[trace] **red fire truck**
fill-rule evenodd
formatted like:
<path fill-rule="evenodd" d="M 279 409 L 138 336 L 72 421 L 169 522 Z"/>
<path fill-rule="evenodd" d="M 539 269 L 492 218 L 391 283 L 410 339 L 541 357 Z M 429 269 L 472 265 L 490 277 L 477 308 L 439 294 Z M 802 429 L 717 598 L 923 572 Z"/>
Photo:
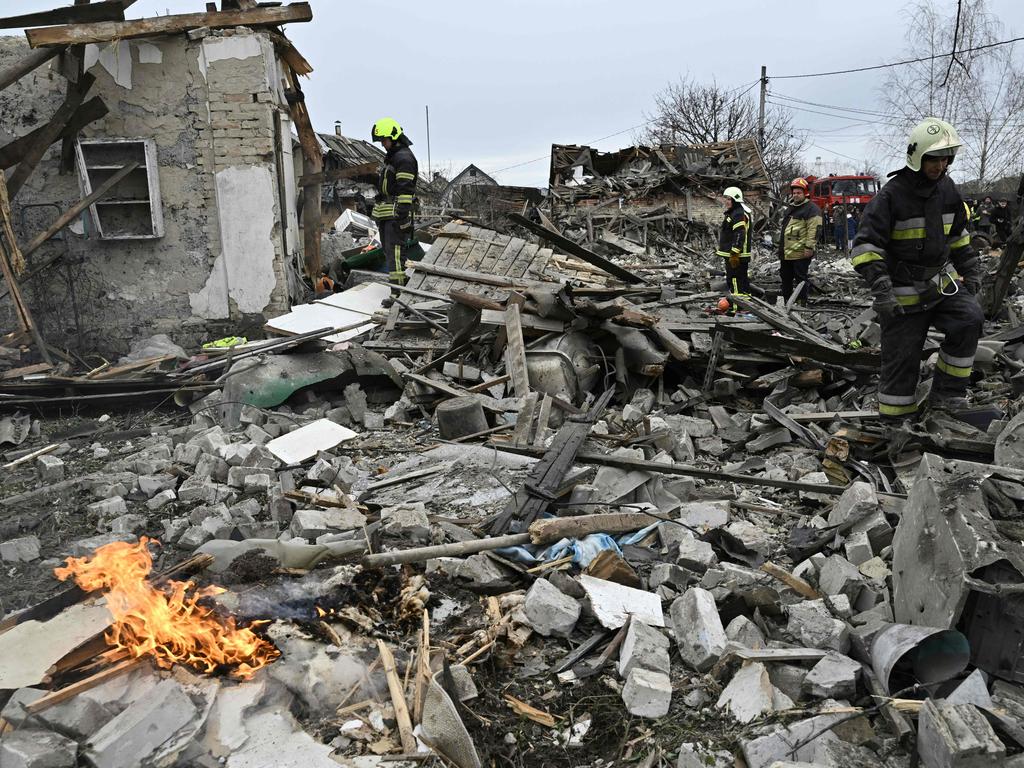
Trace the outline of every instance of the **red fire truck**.
<path fill-rule="evenodd" d="M 810 187 L 810 198 L 825 214 L 831 217 L 833 206 L 838 205 L 852 205 L 862 208 L 880 189 L 878 178 L 870 175 L 831 175 L 827 177 L 807 177 Z"/>

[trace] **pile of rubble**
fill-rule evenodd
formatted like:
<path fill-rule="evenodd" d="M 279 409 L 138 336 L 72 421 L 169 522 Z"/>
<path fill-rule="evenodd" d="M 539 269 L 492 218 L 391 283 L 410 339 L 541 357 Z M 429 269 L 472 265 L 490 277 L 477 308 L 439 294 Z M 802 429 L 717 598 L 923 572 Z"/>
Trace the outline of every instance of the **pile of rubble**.
<path fill-rule="evenodd" d="M 9 406 L 0 428 L 6 450 L 0 512 L 5 614 L 0 626 L 0 766 L 50 767 L 453 764 L 708 766 L 879 766 L 1024 765 L 1024 671 L 1018 662 L 1024 566 L 1019 369 L 1024 330 L 994 327 L 980 350 L 971 412 L 929 415 L 918 428 L 895 433 L 878 425 L 873 392 L 878 332 L 865 296 L 833 256 L 817 264 L 820 298 L 804 309 L 751 297 L 735 315 L 720 314 L 713 276 L 682 259 L 665 270 L 600 255 L 549 230 L 535 242 L 460 223 L 447 224 L 402 288 L 368 281 L 267 324 L 269 332 L 317 313 L 300 335 L 169 357 L 158 376 L 178 390 L 178 408 L 124 409 L 42 420 Z M 185 653 L 168 663 L 161 640 L 125 647 L 122 627 L 103 604 L 114 596 L 56 580 L 67 558 L 94 558 L 156 538 L 153 589 L 174 598 L 205 584 L 195 603 L 230 627 L 245 627 L 277 651 L 249 675 L 234 665 L 203 667 Z M 36 377 L 31 387 L 59 386 L 54 378 Z"/>

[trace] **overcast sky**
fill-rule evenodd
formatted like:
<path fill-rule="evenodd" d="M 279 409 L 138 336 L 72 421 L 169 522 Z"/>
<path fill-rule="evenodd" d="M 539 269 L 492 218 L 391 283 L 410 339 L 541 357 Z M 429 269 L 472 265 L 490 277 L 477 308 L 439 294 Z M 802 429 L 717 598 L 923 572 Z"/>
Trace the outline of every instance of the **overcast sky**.
<path fill-rule="evenodd" d="M 628 146 L 658 90 L 683 75 L 741 90 L 756 83 L 762 63 L 770 77 L 873 65 L 902 59 L 907 19 L 899 0 L 773 2 L 737 0 L 730 3 L 671 0 L 455 0 L 375 2 L 312 0 L 314 22 L 288 26 L 287 34 L 316 69 L 304 85 L 315 126 L 322 132 L 332 131 L 336 119 L 346 134 L 366 138 L 375 118 L 394 116 L 413 140 L 423 171 L 428 161 L 424 106 L 430 105 L 431 158 L 434 169 L 459 171 L 471 161 L 506 184 L 546 186 L 550 143 L 590 143 L 607 150 Z M 879 158 L 867 125 L 805 112 L 794 112 L 795 126 L 810 133 L 807 161 L 811 172 L 819 156 L 826 172 L 835 164 Z M 842 76 L 772 81 L 769 92 L 810 101 L 866 109 L 877 108 L 881 71 Z M 128 12 L 129 17 L 203 11 L 202 0 L 139 0 Z M 1005 27 L 1006 38 L 1024 35 L 1024 4 L 1018 0 L 988 0 Z M 59 0 L 8 0 L 3 3 L 5 13 L 40 11 L 63 3 Z M 955 9 L 955 0 L 934 0 L 939 5 Z"/>

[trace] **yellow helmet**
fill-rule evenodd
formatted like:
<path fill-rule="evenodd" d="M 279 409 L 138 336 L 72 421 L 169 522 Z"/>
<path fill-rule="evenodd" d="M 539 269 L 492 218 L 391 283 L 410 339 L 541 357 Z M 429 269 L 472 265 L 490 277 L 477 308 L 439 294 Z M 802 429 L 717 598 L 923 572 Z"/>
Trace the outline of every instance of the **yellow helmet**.
<path fill-rule="evenodd" d="M 724 190 L 723 195 L 737 202 L 742 203 L 743 201 L 743 193 L 738 187 L 732 186 Z"/>
<path fill-rule="evenodd" d="M 911 132 L 908 139 L 906 166 L 914 171 L 920 171 L 922 158 L 926 156 L 943 157 L 949 157 L 951 163 L 962 143 L 956 130 L 950 123 L 935 117 L 928 117 L 916 126 Z"/>
<path fill-rule="evenodd" d="M 372 141 L 376 142 L 386 138 L 394 140 L 399 138 L 403 133 L 401 126 L 392 118 L 382 118 L 375 122 L 372 128 Z"/>

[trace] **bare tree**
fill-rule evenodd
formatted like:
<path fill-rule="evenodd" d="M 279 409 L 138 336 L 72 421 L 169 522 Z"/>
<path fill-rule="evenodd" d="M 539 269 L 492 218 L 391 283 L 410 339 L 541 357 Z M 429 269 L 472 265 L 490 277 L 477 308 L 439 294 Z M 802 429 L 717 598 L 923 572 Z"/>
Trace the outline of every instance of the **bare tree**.
<path fill-rule="evenodd" d="M 889 69 L 879 93 L 888 121 L 880 127 L 879 136 L 898 156 L 904 153 L 907 133 L 924 117 L 935 116 L 951 122 L 960 134 L 965 146 L 958 154 L 953 170 L 961 180 L 976 180 L 981 187 L 993 180 L 1021 171 L 1022 163 L 1019 148 L 1024 139 L 1024 72 L 1017 64 L 1012 45 L 962 52 L 966 49 L 989 45 L 1003 39 L 1004 28 L 995 15 L 989 12 L 986 0 L 962 0 L 959 8 L 937 7 L 934 0 L 916 0 L 904 9 L 907 20 L 905 58 L 924 58 L 928 60 Z M 957 52 L 951 64 L 949 55 L 956 39 Z"/>
<path fill-rule="evenodd" d="M 727 90 L 715 83 L 698 83 L 686 77 L 671 83 L 655 96 L 653 111 L 645 114 L 648 125 L 637 138 L 645 143 L 702 144 L 756 137 L 758 133 L 758 107 L 749 91 Z M 765 144 L 763 160 L 774 185 L 782 184 L 801 172 L 801 155 L 806 146 L 806 136 L 794 128 L 791 112 L 772 104 L 767 110 L 765 121 Z"/>

